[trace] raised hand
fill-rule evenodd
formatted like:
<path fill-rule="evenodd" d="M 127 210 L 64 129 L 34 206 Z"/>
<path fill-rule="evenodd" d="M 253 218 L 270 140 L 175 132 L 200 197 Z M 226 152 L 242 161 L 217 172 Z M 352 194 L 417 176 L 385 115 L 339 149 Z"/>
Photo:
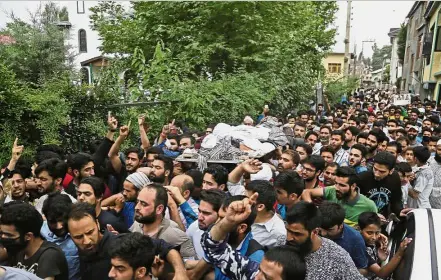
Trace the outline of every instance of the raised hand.
<path fill-rule="evenodd" d="M 185 202 L 185 198 L 183 197 L 181 193 L 180 188 L 172 186 L 164 186 L 164 187 L 168 192 L 168 193 L 173 199 L 176 203 L 180 204 L 184 202 Z"/>
<path fill-rule="evenodd" d="M 404 253 L 408 246 L 412 241 L 412 238 L 405 238 L 400 244 L 400 246 L 398 250 L 397 254 L 404 254 Z"/>
<path fill-rule="evenodd" d="M 128 138 L 127 137 L 129 133 L 129 127 L 127 126 L 122 126 L 120 129 L 120 136 L 123 136 L 124 138 Z"/>
<path fill-rule="evenodd" d="M 108 130 L 114 132 L 116 131 L 118 126 L 118 122 L 116 118 L 110 115 L 109 116 L 107 121 L 108 129 Z"/>
<path fill-rule="evenodd" d="M 226 221 L 227 221 L 232 224 L 238 224 L 246 220 L 251 213 L 251 209 L 252 205 L 256 203 L 258 195 L 257 191 L 249 198 L 244 198 L 243 200 L 239 201 L 235 201 L 230 204 L 227 210 L 226 216 L 225 217 Z"/>
<path fill-rule="evenodd" d="M 13 144 L 12 153 L 12 157 L 10 158 L 14 161 L 18 161 L 18 160 L 21 156 L 23 152 L 24 148 L 24 146 L 22 145 L 19 146 L 18 143 L 18 138 L 16 138 Z"/>
<path fill-rule="evenodd" d="M 250 174 L 255 174 L 262 170 L 262 162 L 256 159 L 248 159 L 241 164 L 242 167 L 244 172 L 246 172 Z"/>

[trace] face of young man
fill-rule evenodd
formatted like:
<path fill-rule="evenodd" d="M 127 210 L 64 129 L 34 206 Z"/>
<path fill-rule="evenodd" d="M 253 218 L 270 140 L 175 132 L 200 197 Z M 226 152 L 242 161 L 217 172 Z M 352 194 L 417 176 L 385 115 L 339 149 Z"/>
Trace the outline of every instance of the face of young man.
<path fill-rule="evenodd" d="M 125 163 L 127 172 L 131 173 L 136 171 L 140 165 L 140 160 L 137 153 L 129 153 L 126 158 Z"/>
<path fill-rule="evenodd" d="M 155 159 L 152 164 L 152 171 L 150 174 L 149 178 L 154 182 L 160 183 L 164 183 L 166 178 L 169 174 L 169 170 L 165 170 L 164 162 L 161 160 L 159 160 Z"/>
<path fill-rule="evenodd" d="M 12 186 L 11 191 L 11 195 L 12 199 L 21 199 L 25 195 L 26 187 L 26 182 L 24 178 L 19 174 L 15 173 L 9 180 L 10 181 Z"/>
<path fill-rule="evenodd" d="M 99 227 L 96 220 L 89 216 L 87 216 L 77 221 L 72 220 L 72 219 L 68 221 L 68 226 L 69 232 L 75 244 L 82 253 L 86 255 L 91 255 L 95 254 L 98 250 L 98 245 L 102 238 L 102 235 L 100 234 Z"/>
<path fill-rule="evenodd" d="M 77 200 L 80 202 L 85 202 L 91 205 L 96 206 L 98 202 L 98 200 L 95 196 L 94 191 L 91 185 L 82 183 L 84 184 L 80 184 L 77 190 Z"/>
<path fill-rule="evenodd" d="M 199 229 L 204 230 L 208 229 L 209 227 L 210 226 L 216 222 L 218 218 L 218 212 L 214 210 L 211 204 L 205 201 L 201 200 L 199 207 L 198 220 L 198 225 Z"/>
<path fill-rule="evenodd" d="M 338 151 L 341 147 L 343 143 L 344 139 L 342 139 L 341 135 L 333 135 L 331 136 L 330 145 L 333 149 L 334 148 L 335 151 Z"/>
<path fill-rule="evenodd" d="M 357 149 L 351 149 L 349 155 L 349 164 L 351 167 L 355 167 L 360 165 L 363 159 L 361 151 Z"/>
<path fill-rule="evenodd" d="M 135 208 L 135 220 L 142 224 L 151 224 L 155 222 L 158 214 L 159 216 L 163 211 L 164 205 L 155 206 L 156 193 L 156 189 L 145 188 L 140 191 Z"/>
<path fill-rule="evenodd" d="M 278 162 L 278 170 L 280 171 L 287 170 L 291 170 L 296 168 L 296 164 L 293 161 L 291 156 L 287 154 L 282 154 Z"/>
<path fill-rule="evenodd" d="M 51 177 L 47 171 L 43 171 L 38 174 L 37 181 L 37 188 L 39 193 L 43 194 L 51 192 L 55 190 L 56 185 L 56 181 Z"/>

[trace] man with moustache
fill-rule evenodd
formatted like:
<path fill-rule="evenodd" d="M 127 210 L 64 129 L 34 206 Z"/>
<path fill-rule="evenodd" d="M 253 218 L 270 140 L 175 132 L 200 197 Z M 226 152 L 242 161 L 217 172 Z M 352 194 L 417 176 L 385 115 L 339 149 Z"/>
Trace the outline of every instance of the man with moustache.
<path fill-rule="evenodd" d="M 312 156 L 305 160 L 302 164 L 303 167 L 300 175 L 303 179 L 305 183 L 305 189 L 313 189 L 318 187 L 319 185 L 319 177 L 322 173 L 324 169 L 326 164 L 324 160 L 321 156 L 316 155 L 312 155 Z"/>
<path fill-rule="evenodd" d="M 335 177 L 338 166 L 338 164 L 334 162 L 332 162 L 326 166 L 323 172 L 323 182 L 320 182 L 320 187 L 322 187 L 333 186 L 335 183 Z"/>
<path fill-rule="evenodd" d="M 419 129 L 417 126 L 413 125 L 412 125 L 408 127 L 408 132 L 409 146 L 413 148 L 414 147 L 421 146 L 423 145 L 419 142 L 417 140 L 418 133 Z"/>
<path fill-rule="evenodd" d="M 283 152 L 279 159 L 278 164 L 278 171 L 280 172 L 288 170 L 296 170 L 297 167 L 300 162 L 300 158 L 299 154 L 296 151 L 289 149 Z"/>
<path fill-rule="evenodd" d="M 436 147 L 436 152 L 434 156 L 435 157 L 430 158 L 428 162 L 429 165 L 432 170 L 434 176 L 434 180 L 432 192 L 429 198 L 430 204 L 432 208 L 437 209 L 441 209 L 441 140 L 438 140 Z"/>
<path fill-rule="evenodd" d="M 386 136 L 384 132 L 378 128 L 373 128 L 375 129 L 370 130 L 367 137 L 365 145 L 368 151 L 367 155 L 366 156 L 366 162 L 368 169 L 373 166 L 373 160 L 379 146 L 382 143 L 386 140 Z"/>
<path fill-rule="evenodd" d="M 9 180 L 12 186 L 10 194 L 9 194 L 4 198 L 4 202 L 0 202 L 0 206 L 11 201 L 20 201 L 29 202 L 29 198 L 26 189 L 26 179 L 31 177 L 31 168 L 24 165 L 19 165 L 21 166 L 16 166 L 14 170 L 10 172 L 9 178 L 10 176 Z"/>
<path fill-rule="evenodd" d="M 367 168 L 364 166 L 362 166 L 363 161 L 364 161 L 367 154 L 367 150 L 365 146 L 361 144 L 354 144 L 350 150 L 349 155 L 349 166 L 353 168 L 357 174 L 367 171 Z"/>
<path fill-rule="evenodd" d="M 152 169 L 148 176 L 151 181 L 165 185 L 169 185 L 171 176 L 173 173 L 173 160 L 170 158 L 163 155 L 158 155 L 155 159 L 152 164 Z"/>
<path fill-rule="evenodd" d="M 40 233 L 46 240 L 59 246 L 66 258 L 69 271 L 69 280 L 80 280 L 80 262 L 77 248 L 68 232 L 67 221 L 67 216 L 70 210 L 72 203 L 67 195 L 56 193 L 51 193 L 44 203 L 42 211 L 46 219 L 43 223 Z"/>
<path fill-rule="evenodd" d="M 359 215 L 364 212 L 377 212 L 377 208 L 374 202 L 369 199 L 365 196 L 361 194 L 357 185 L 357 176 L 354 170 L 349 167 L 338 167 L 335 179 L 335 186 L 316 189 L 306 189 L 302 194 L 302 199 L 308 202 L 312 202 L 313 198 L 321 197 L 325 200 L 338 203 L 342 205 L 346 212 L 345 219 L 345 223 L 351 226 L 355 226 L 358 222 Z"/>

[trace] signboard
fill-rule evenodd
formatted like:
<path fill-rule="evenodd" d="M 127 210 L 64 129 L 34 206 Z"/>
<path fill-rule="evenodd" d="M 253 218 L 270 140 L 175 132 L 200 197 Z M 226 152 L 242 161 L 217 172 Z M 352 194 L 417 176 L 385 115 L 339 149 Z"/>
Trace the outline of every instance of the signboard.
<path fill-rule="evenodd" d="M 408 93 L 404 93 L 406 94 L 395 94 L 393 97 L 393 104 L 396 105 L 407 105 L 411 103 L 411 95 Z"/>

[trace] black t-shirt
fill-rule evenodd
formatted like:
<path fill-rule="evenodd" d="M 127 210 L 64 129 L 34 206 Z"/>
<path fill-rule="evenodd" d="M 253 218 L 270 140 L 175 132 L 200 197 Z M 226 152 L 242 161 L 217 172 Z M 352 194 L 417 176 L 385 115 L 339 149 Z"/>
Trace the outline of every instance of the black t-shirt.
<path fill-rule="evenodd" d="M 110 256 L 108 252 L 112 242 L 116 236 L 106 230 L 105 230 L 102 238 L 98 245 L 97 252 L 91 255 L 84 255 L 80 253 L 80 266 L 81 276 L 82 280 L 102 280 L 109 279 L 108 274 L 111 268 L 111 263 Z"/>
<path fill-rule="evenodd" d="M 110 212 L 102 210 L 99 216 L 97 217 L 100 224 L 100 228 L 102 229 L 106 229 L 107 228 L 107 224 L 110 224 L 114 229 L 120 233 L 125 233 L 129 231 L 127 226 L 124 220 L 123 216 L 119 217 L 116 216 Z"/>
<path fill-rule="evenodd" d="M 55 277 L 55 280 L 68 280 L 68 266 L 67 261 L 63 252 L 58 246 L 54 244 L 44 240 L 41 246 L 34 255 L 27 259 L 25 259 L 25 255 L 23 251 L 18 254 L 16 260 L 12 266 L 18 268 L 19 268 L 34 274 L 41 278 L 51 277 Z"/>
<path fill-rule="evenodd" d="M 386 219 L 387 219 L 390 214 L 395 213 L 398 217 L 402 208 L 402 196 L 401 183 L 399 175 L 395 172 L 387 177 L 380 181 L 376 181 L 372 170 L 370 170 L 359 174 L 359 179 L 357 184 L 360 190 L 360 193 L 366 196 L 375 202 L 378 209 L 378 213 L 382 214 Z"/>

